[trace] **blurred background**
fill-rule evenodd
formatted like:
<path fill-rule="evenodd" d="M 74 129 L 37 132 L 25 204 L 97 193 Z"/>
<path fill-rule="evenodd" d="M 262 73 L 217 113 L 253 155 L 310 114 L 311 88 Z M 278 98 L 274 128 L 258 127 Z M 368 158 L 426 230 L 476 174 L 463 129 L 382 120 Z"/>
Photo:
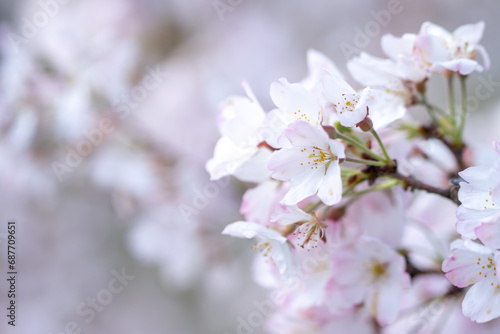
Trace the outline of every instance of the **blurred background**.
<path fill-rule="evenodd" d="M 17 327 L 7 326 L 2 310 L 0 333 L 152 333 L 238 333 L 240 322 L 255 309 L 253 302 L 265 299 L 266 292 L 252 281 L 252 244 L 220 235 L 225 225 L 239 219 L 240 196 L 250 185 L 227 179 L 211 183 L 204 167 L 219 136 L 215 121 L 218 103 L 229 95 L 243 95 L 242 80 L 247 80 L 265 109 L 270 110 L 269 85 L 283 76 L 295 83 L 307 75 L 306 52 L 311 47 L 328 55 L 346 75 L 346 60 L 357 52 L 366 51 L 383 58 L 379 42 L 383 34 L 417 33 L 423 21 L 431 21 L 451 30 L 463 24 L 485 20 L 486 30 L 482 43 L 491 55 L 491 71 L 475 75 L 469 82 L 474 115 L 466 129 L 466 137 L 476 147 L 486 147 L 498 135 L 499 87 L 491 84 L 487 98 L 474 96 L 474 88 L 487 82 L 500 82 L 499 1 L 490 0 L 360 1 L 168 0 L 74 0 L 0 1 L 0 184 L 1 310 L 6 308 L 6 225 L 9 220 L 17 221 Z M 442 102 L 441 82 L 437 82 L 430 98 Z"/>

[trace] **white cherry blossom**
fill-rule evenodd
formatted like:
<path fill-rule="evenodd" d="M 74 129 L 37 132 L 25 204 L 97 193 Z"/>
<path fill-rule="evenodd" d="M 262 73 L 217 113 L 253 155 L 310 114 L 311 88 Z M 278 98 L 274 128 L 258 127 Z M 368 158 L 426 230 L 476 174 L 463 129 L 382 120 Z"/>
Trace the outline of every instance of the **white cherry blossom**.
<path fill-rule="evenodd" d="M 484 47 L 478 43 L 482 37 L 485 23 L 481 21 L 475 24 L 469 24 L 461 26 L 456 29 L 451 33 L 438 25 L 428 22 L 423 24 L 417 37 L 415 43 L 416 48 L 422 52 L 427 62 L 431 64 L 434 69 L 439 69 L 443 68 L 466 76 L 474 71 L 482 71 L 489 68 L 490 62 L 488 55 Z M 480 53 L 483 59 L 482 65 L 475 60 L 477 53 Z"/>
<path fill-rule="evenodd" d="M 314 127 L 305 121 L 296 121 L 286 130 L 284 135 L 290 142 L 289 146 L 273 153 L 268 166 L 274 179 L 285 181 L 290 181 L 290 189 L 281 202 L 286 205 L 293 205 L 308 197 L 316 194 L 326 205 L 333 205 L 341 200 L 342 184 L 340 174 L 339 160 L 345 158 L 343 143 L 330 139 L 325 131 Z"/>
<path fill-rule="evenodd" d="M 443 263 L 442 268 L 445 273 L 448 280 L 457 287 L 462 288 L 473 285 L 468 291 L 462 305 L 464 315 L 468 317 L 472 320 L 480 323 L 488 321 L 500 316 L 500 283 L 497 266 L 500 256 L 498 251 L 476 243 L 470 240 L 456 240 L 451 246 L 453 252 Z"/>
<path fill-rule="evenodd" d="M 256 168 L 248 168 L 241 172 L 240 168 L 244 168 L 244 164 L 248 162 L 255 166 L 262 166 L 264 161 L 268 158 L 267 148 L 259 148 L 259 144 L 263 141 L 260 131 L 265 122 L 265 114 L 248 85 L 244 83 L 244 87 L 247 93 L 248 97 L 236 96 L 230 97 L 224 100 L 220 106 L 220 112 L 218 118 L 219 129 L 222 135 L 215 146 L 214 155 L 206 164 L 206 168 L 209 173 L 212 180 L 216 180 L 228 175 L 232 175 L 238 173 L 239 178 L 246 181 L 255 181 L 263 179 L 267 176 L 265 170 L 260 170 L 256 173 Z"/>
<path fill-rule="evenodd" d="M 333 274 L 330 284 L 329 291 L 332 302 L 344 304 L 344 307 L 364 303 L 366 308 L 381 325 L 386 325 L 395 321 L 399 312 L 402 293 L 404 289 L 409 288 L 410 284 L 410 277 L 405 271 L 405 259 L 392 248 L 376 239 L 367 237 L 361 237 L 353 245 L 337 251 L 333 256 L 334 265 Z"/>
<path fill-rule="evenodd" d="M 355 127 L 367 117 L 369 112 L 369 103 L 374 99 L 371 89 L 367 87 L 360 93 L 356 92 L 349 84 L 340 77 L 334 74 L 326 72 L 328 73 L 323 77 L 324 93 L 325 98 L 332 104 L 333 104 L 337 112 L 341 125 L 345 127 Z"/>

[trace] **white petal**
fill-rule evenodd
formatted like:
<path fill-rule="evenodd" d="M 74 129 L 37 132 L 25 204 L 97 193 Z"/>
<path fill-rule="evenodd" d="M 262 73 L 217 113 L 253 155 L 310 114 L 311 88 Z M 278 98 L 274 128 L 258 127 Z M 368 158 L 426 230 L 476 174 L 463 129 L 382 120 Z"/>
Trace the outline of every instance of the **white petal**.
<path fill-rule="evenodd" d="M 318 197 L 327 205 L 333 205 L 341 201 L 342 195 L 342 186 L 341 173 L 339 165 L 336 160 L 329 165 L 327 169 L 326 174 L 318 190 Z"/>
<path fill-rule="evenodd" d="M 250 239 L 257 237 L 264 239 L 268 239 L 277 241 L 280 243 L 285 243 L 287 239 L 278 232 L 274 230 L 258 224 L 251 222 L 241 221 L 236 222 L 226 226 L 222 233 L 224 235 L 229 235 L 234 237 Z"/>
<path fill-rule="evenodd" d="M 485 25 L 483 21 L 481 21 L 475 24 L 471 24 L 463 25 L 457 28 L 453 33 L 454 38 L 461 44 L 470 44 L 474 45 L 479 43 L 483 35 Z"/>
<path fill-rule="evenodd" d="M 315 194 L 319 187 L 325 174 L 325 170 L 324 165 L 316 169 L 310 171 L 308 170 L 300 174 L 293 178 L 290 182 L 290 189 L 281 202 L 283 204 L 288 205 L 292 205 L 296 204 L 306 198 Z"/>
<path fill-rule="evenodd" d="M 480 239 L 483 244 L 488 247 L 492 249 L 500 249 L 500 222 L 493 223 L 484 223 L 480 226 L 475 229 L 475 233 L 478 239 Z"/>
<path fill-rule="evenodd" d="M 326 72 L 323 83 L 324 88 L 324 92 L 326 99 L 330 101 L 332 104 L 337 105 L 337 101 L 338 102 L 342 101 L 342 94 L 356 94 L 356 91 L 344 80 L 340 77 L 328 72 Z"/>
<path fill-rule="evenodd" d="M 269 161 L 268 167 L 271 172 L 271 176 L 276 180 L 287 181 L 300 174 L 308 171 L 311 169 L 305 163 L 307 156 L 302 152 L 300 148 L 294 148 L 290 149 L 282 149 L 273 153 Z"/>
<path fill-rule="evenodd" d="M 500 282 L 492 276 L 491 279 L 485 279 L 471 287 L 465 297 L 462 306 L 464 315 L 468 317 L 473 321 L 480 323 L 484 323 L 500 316 L 500 288 L 496 288 Z"/>
<path fill-rule="evenodd" d="M 307 122 L 301 120 L 293 122 L 285 132 L 285 135 L 289 140 L 294 147 L 298 147 L 302 148 L 306 147 L 315 146 L 321 149 L 326 149 L 328 144 L 328 136 L 326 132 L 322 129 L 316 128 Z"/>
<path fill-rule="evenodd" d="M 278 108 L 284 111 L 292 117 L 296 119 L 301 119 L 310 122 L 314 127 L 320 122 L 320 113 L 321 109 L 317 98 L 310 92 L 297 83 L 291 84 L 285 79 L 280 79 L 279 82 L 275 82 L 271 84 L 270 94 L 273 101 Z"/>
<path fill-rule="evenodd" d="M 234 172 L 234 176 L 240 180 L 246 182 L 263 182 L 270 178 L 270 172 L 267 167 L 269 160 L 271 156 L 271 151 L 266 148 L 262 148 L 257 151 L 258 152 L 246 161 Z"/>
<path fill-rule="evenodd" d="M 271 216 L 271 222 L 277 222 L 281 225 L 288 225 L 304 221 L 310 221 L 313 217 L 296 206 L 298 205 L 285 206 L 281 205 L 283 206 L 278 207 L 275 212 Z"/>
<path fill-rule="evenodd" d="M 226 137 L 221 137 L 215 146 L 213 158 L 206 163 L 206 168 L 210 175 L 211 180 L 216 180 L 228 175 L 232 175 L 241 165 L 247 161 L 258 151 L 258 147 L 237 147 L 232 141 Z"/>

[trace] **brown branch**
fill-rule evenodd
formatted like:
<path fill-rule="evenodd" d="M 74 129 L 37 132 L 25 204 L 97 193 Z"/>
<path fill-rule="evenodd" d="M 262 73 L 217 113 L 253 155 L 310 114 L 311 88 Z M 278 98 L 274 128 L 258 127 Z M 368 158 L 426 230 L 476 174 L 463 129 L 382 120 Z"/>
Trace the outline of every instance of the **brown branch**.
<path fill-rule="evenodd" d="M 440 188 L 429 185 L 422 182 L 418 180 L 411 176 L 407 176 L 403 175 L 398 172 L 393 172 L 395 173 L 387 174 L 387 176 L 402 181 L 406 188 L 414 189 L 423 190 L 429 193 L 433 193 L 449 199 L 455 203 L 455 204 L 459 205 L 461 204 L 458 198 L 458 191 L 454 188 Z"/>

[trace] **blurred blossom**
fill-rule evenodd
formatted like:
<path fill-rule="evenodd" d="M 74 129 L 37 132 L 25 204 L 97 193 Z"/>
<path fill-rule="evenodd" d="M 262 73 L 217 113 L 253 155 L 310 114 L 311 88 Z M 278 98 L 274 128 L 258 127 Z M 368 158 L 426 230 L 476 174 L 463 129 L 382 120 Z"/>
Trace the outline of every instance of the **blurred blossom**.
<path fill-rule="evenodd" d="M 279 202 L 297 185 L 272 180 L 267 164 L 274 149 L 289 148 L 290 140 L 281 134 L 299 118 L 327 140 L 321 124 L 355 126 L 370 116 L 400 171 L 435 186 L 448 186 L 449 175 L 458 171 L 453 156 L 438 139 L 407 138 L 390 125 L 397 121 L 411 123 L 415 115 L 406 110 L 415 100 L 421 79 L 444 68 L 464 74 L 491 68 L 495 83 L 498 72 L 482 45 L 487 46 L 491 59 L 499 59 L 491 34 L 498 29 L 496 4 L 489 10 L 462 1 L 458 4 L 402 1 L 403 12 L 392 17 L 361 51 L 365 52 L 347 67 L 360 83 L 373 85 L 370 89 L 351 88 L 340 43 L 354 41 L 384 6 L 365 0 L 359 4 L 246 1 L 115 0 L 0 2 L 0 195 L 1 221 L 19 221 L 19 330 L 25 333 L 60 333 L 73 320 L 84 333 L 232 333 L 237 331 L 280 333 L 375 333 L 373 315 L 382 324 L 392 321 L 398 311 L 401 318 L 383 332 L 401 333 L 413 327 L 429 333 L 448 317 L 443 333 L 468 332 L 497 333 L 499 319 L 480 326 L 463 317 L 461 305 L 464 294 L 449 295 L 428 311 L 415 312 L 415 307 L 445 294 L 453 285 L 434 273 L 412 277 L 412 288 L 406 291 L 407 275 L 402 269 L 437 272 L 444 258 L 451 256 L 450 243 L 457 238 L 455 204 L 425 192 L 411 196 L 400 188 L 369 194 L 356 201 L 363 210 L 347 208 L 348 199 L 343 198 L 338 161 L 344 159 L 344 144 L 310 143 L 332 153 L 327 167 L 336 186 L 304 191 L 286 206 Z M 493 166 L 495 159 L 481 146 L 497 134 L 498 112 L 482 112 L 481 117 L 470 120 L 464 134 L 472 143 L 466 159 L 469 165 Z M 113 272 L 124 269 L 136 278 L 88 322 L 76 309 L 107 288 Z M 392 57 L 414 37 L 398 37 L 405 31 L 415 31 L 428 19 L 446 28 L 424 23 L 418 45 L 427 58 L 422 68 L 412 68 L 408 61 L 415 53 Z M 220 157 L 210 174 L 204 169 L 218 140 L 232 141 L 234 155 Z M 348 290 L 367 273 L 376 274 L 391 276 L 387 284 L 368 284 L 353 297 Z M 380 289 L 395 288 L 391 306 L 360 307 L 359 300 L 373 300 Z M 341 260 L 367 254 L 367 242 L 382 254 L 370 270 L 362 267 L 360 257 L 350 263 Z M 309 209 L 317 198 L 303 198 L 313 193 L 336 204 L 319 215 Z M 247 238 L 258 235 L 257 244 L 220 235 L 227 224 L 245 220 L 249 225 L 231 225 L 229 233 Z M 471 185 L 461 188 L 459 196 L 465 197 L 477 178 L 469 169 L 460 175 Z M 445 30 L 465 21 L 468 14 L 477 22 L 451 34 Z M 476 222 L 480 229 L 468 233 L 481 239 L 492 227 Z M 340 283 L 334 279 L 337 270 L 351 273 Z M 214 4 L 221 2 L 229 6 L 222 18 Z M 378 105 L 385 108 L 377 116 L 372 99 L 382 96 Z M 382 49 L 391 59 L 384 62 L 374 55 Z M 341 82 L 342 86 L 334 95 L 324 89 Z M 388 31 L 394 34 L 379 46 L 375 43 Z M 428 46 L 444 42 L 438 53 Z M 0 333 L 11 330 L 2 321 Z M 251 108 L 258 118 L 246 115 Z M 429 97 L 443 93 L 437 88 Z M 493 97 L 482 105 L 499 101 Z M 297 232 L 282 236 L 297 226 Z M 301 109 L 299 116 L 288 113 Z"/>

